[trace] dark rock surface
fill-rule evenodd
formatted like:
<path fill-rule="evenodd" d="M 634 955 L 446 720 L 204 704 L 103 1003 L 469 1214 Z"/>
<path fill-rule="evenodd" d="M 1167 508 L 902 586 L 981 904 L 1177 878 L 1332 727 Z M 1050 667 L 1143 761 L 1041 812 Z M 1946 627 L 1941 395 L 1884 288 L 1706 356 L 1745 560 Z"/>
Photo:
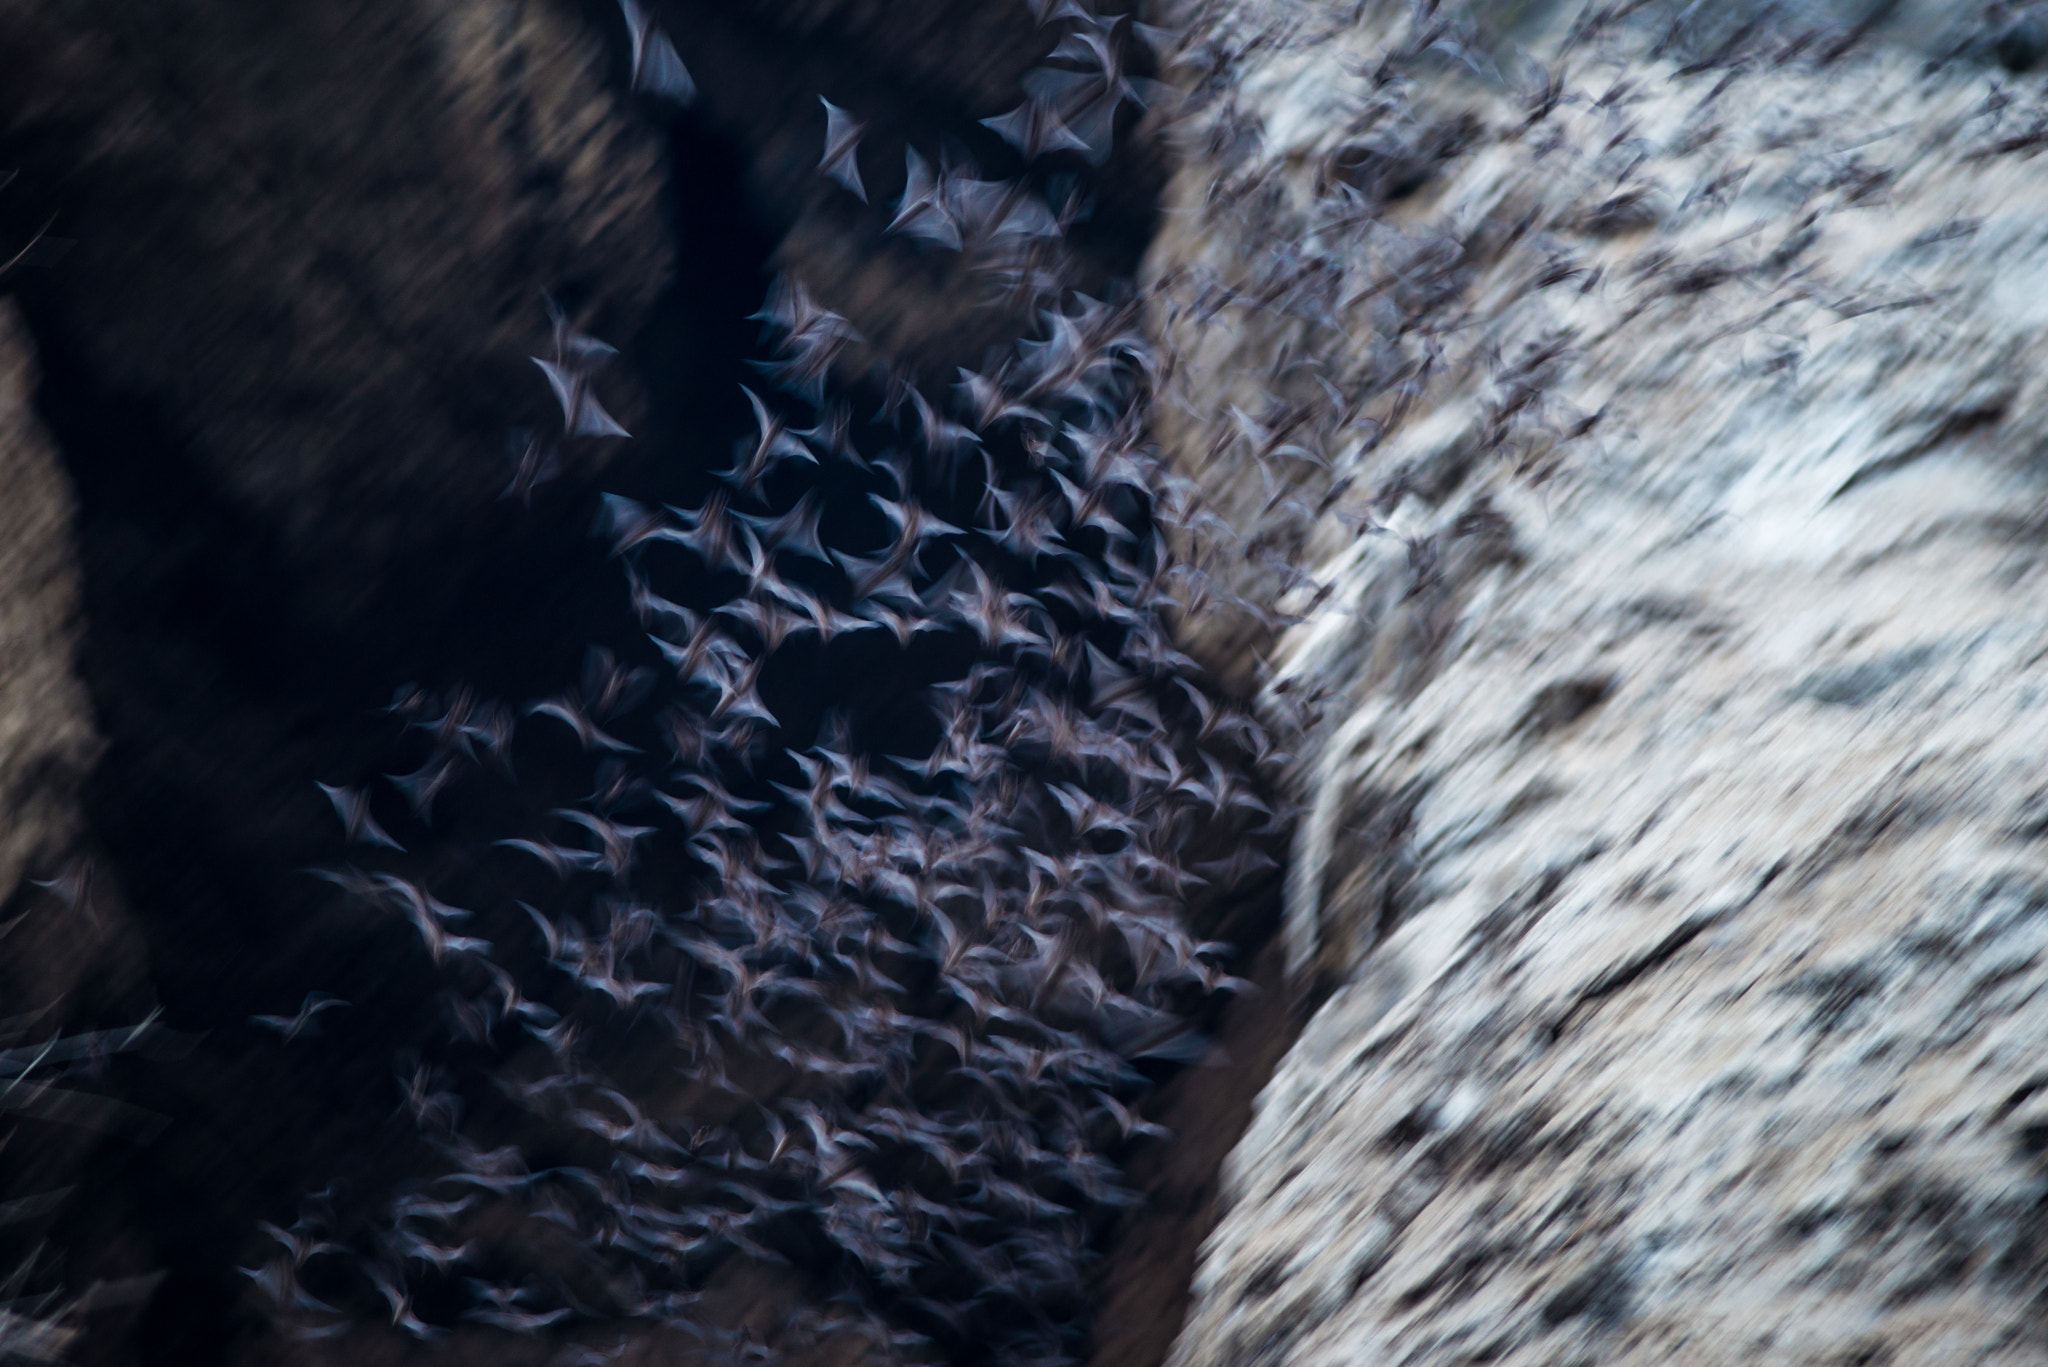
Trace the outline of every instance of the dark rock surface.
<path fill-rule="evenodd" d="M 636 333 L 671 272 L 659 138 L 619 115 L 599 40 L 546 3 L 469 3 L 420 9 L 334 4 L 21 4 L 0 16 L 0 164 L 21 170 L 18 193 L 77 243 L 60 270 L 26 285 L 39 332 L 78 358 L 110 395 L 149 405 L 198 482 L 267 535 L 310 606 L 342 620 L 366 606 L 387 563 L 463 536 L 506 485 L 505 430 L 546 413 L 525 356 L 546 347 L 542 292 L 556 291 L 584 320 L 614 336 Z M 616 396 L 630 424 L 642 401 Z"/>

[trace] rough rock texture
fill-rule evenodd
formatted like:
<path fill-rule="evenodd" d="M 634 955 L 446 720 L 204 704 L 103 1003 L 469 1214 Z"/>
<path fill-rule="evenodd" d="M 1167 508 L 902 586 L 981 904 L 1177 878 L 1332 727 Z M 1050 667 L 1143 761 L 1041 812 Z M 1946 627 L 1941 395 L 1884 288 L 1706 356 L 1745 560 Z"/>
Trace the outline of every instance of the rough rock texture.
<path fill-rule="evenodd" d="M 2048 1351 L 2042 1041 L 2048 1023 L 2048 867 L 2044 815 L 2048 383 L 2046 107 L 1967 55 L 1986 44 L 1813 24 L 1728 25 L 1725 6 L 1651 7 L 1633 22 L 1525 27 L 1540 63 L 1399 6 L 1235 3 L 1218 7 L 1181 69 L 1200 101 L 1151 263 L 1161 348 L 1179 367 L 1160 397 L 1166 440 L 1210 496 L 1214 594 L 1281 608 L 1279 621 L 1191 614 L 1190 643 L 1260 687 L 1267 708 L 1304 726 L 1298 779 L 1310 805 L 1290 869 L 1287 935 L 1296 976 L 1320 1003 L 1229 1163 L 1226 1217 L 1206 1250 L 1177 1364 L 2035 1361 Z"/>

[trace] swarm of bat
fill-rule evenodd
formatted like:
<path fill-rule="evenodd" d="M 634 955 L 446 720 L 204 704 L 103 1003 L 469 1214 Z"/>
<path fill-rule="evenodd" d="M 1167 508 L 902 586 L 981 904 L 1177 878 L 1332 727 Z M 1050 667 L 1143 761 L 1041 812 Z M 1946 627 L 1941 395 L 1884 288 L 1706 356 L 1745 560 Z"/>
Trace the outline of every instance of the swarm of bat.
<path fill-rule="evenodd" d="M 739 1359 L 836 1339 L 872 1360 L 1067 1362 L 1083 1343 L 1091 1241 L 1129 1197 L 1117 1159 L 1152 1127 L 1134 1111 L 1151 1070 L 1204 1053 L 1194 1011 L 1234 987 L 1224 945 L 1199 943 L 1183 926 L 1186 899 L 1262 871 L 1254 854 L 1190 868 L 1183 852 L 1239 848 L 1279 822 L 1245 777 L 1271 750 L 1254 723 L 1203 694 L 1161 616 L 1176 581 L 1159 526 L 1180 504 L 1141 423 L 1152 363 L 1130 305 L 1057 295 L 1055 274 L 988 245 L 1058 237 L 1063 213 L 1026 184 L 1004 185 L 915 152 L 892 229 L 991 263 L 1006 290 L 1038 290 L 1040 328 L 1007 358 L 935 394 L 898 372 L 849 388 L 833 370 L 854 329 L 785 279 L 762 310 L 778 351 L 751 403 L 756 429 L 689 507 L 607 498 L 602 525 L 647 639 L 638 659 L 594 646 L 574 687 L 519 706 L 402 688 L 390 708 L 412 735 L 417 767 L 372 787 L 324 786 L 353 850 L 322 874 L 369 910 L 410 927 L 444 982 L 445 1032 L 401 1064 L 402 1108 L 436 1155 L 437 1174 L 368 1203 L 313 1200 L 248 1271 L 302 1336 L 337 1335 L 372 1317 L 429 1340 L 465 1324 L 554 1337 L 578 1361 L 602 1361 L 652 1323 Z M 1119 63 L 1132 30 L 1065 0 L 1040 14 L 1061 35 L 1024 105 L 991 124 L 1028 155 L 1105 156 L 1118 110 L 1139 94 Z M 445 791 L 507 780 L 531 747 L 579 776 L 538 827 L 507 831 L 472 861 L 494 900 L 458 906 L 405 870 Z M 812 1293 L 771 1346 L 719 1326 L 704 1305 L 711 1276 L 735 1258 L 777 1266 Z M 593 383 L 612 350 L 557 316 L 552 354 L 536 360 L 562 408 L 564 440 L 622 437 Z M 822 172 L 863 197 L 854 117 L 829 104 Z M 259 1022 L 288 1041 L 343 1004 L 315 993 L 296 1013 Z M 528 440 L 512 492 L 527 498 L 549 458 Z M 638 15 L 635 73 L 667 41 Z M 820 715 L 801 697 L 845 695 Z"/>
<path fill-rule="evenodd" d="M 0 1115 L 56 1123 L 73 1132 L 82 1130 L 142 1141 L 157 1133 L 165 1118 L 102 1093 L 107 1060 L 122 1053 L 174 1058 L 188 1049 L 192 1039 L 162 1029 L 153 1016 L 128 1029 L 43 1035 L 36 1028 L 47 1012 L 37 1011 L 0 1018 Z M 53 1273 L 62 1275 L 61 1260 L 47 1259 L 48 1244 L 37 1241 L 25 1255 L 8 1262 L 0 1281 L 0 1361 L 55 1362 L 66 1360 L 84 1334 L 83 1323 L 93 1312 L 145 1303 L 161 1279 L 160 1274 L 96 1282 L 81 1291 L 45 1289 Z M 62 1207 L 71 1188 L 9 1194 L 0 1201 L 0 1240 L 14 1245 L 18 1234 L 44 1224 Z M 89 884 L 88 867 L 81 862 L 56 878 L 36 882 L 67 904 L 84 910 Z M 21 1136 L 0 1135 L 0 1148 Z"/>
<path fill-rule="evenodd" d="M 404 688 L 391 704 L 415 746 L 410 768 L 377 785 L 326 789 L 354 852 L 322 874 L 413 938 L 441 976 L 444 1032 L 401 1061 L 397 1093 L 438 1169 L 394 1192 L 314 1199 L 246 1270 L 300 1335 L 337 1335 L 370 1318 L 430 1340 L 465 1325 L 549 1338 L 575 1363 L 614 1359 L 655 1326 L 736 1362 L 812 1346 L 876 1361 L 1070 1362 L 1086 1341 L 1090 1249 L 1128 1194 L 1118 1162 L 1151 1127 L 1136 1108 L 1158 1066 L 1202 1055 L 1201 1007 L 1232 988 L 1227 947 L 1195 940 L 1183 908 L 1263 872 L 1253 844 L 1283 824 L 1247 782 L 1276 752 L 1251 719 L 1204 694 L 1165 624 L 1211 605 L 1294 620 L 1236 596 L 1212 557 L 1271 558 L 1283 589 L 1314 603 L 1329 592 L 1272 549 L 1243 542 L 1148 445 L 1146 403 L 1193 403 L 1138 335 L 1134 306 L 1063 293 L 1059 246 L 1128 109 L 1162 97 L 1131 65 L 1161 35 L 1068 0 L 1033 0 L 1050 49 L 1015 108 L 983 121 L 1033 168 L 1017 180 L 987 179 L 959 149 L 904 147 L 906 175 L 886 230 L 964 260 L 1001 306 L 1033 300 L 1039 325 L 1007 355 L 941 390 L 898 372 L 847 379 L 855 328 L 786 279 L 761 311 L 777 350 L 745 395 L 755 427 L 695 498 L 661 506 L 609 498 L 600 525 L 646 637 L 638 653 L 593 647 L 574 687 L 520 704 Z M 1401 472 L 1367 496 L 1329 458 L 1347 443 L 1376 448 L 1447 369 L 1469 273 L 1462 246 L 1443 232 L 1396 230 L 1379 210 L 1464 134 L 1410 117 L 1401 71 L 1427 59 L 1484 66 L 1467 34 L 1426 6 L 1366 83 L 1360 132 L 1319 183 L 1314 236 L 1370 238 L 1370 279 L 1301 244 L 1260 235 L 1258 268 L 1238 280 L 1183 278 L 1162 291 L 1183 323 L 1256 308 L 1369 342 L 1353 370 L 1325 375 L 1312 348 L 1278 357 L 1264 408 L 1215 423 L 1217 451 L 1266 482 L 1265 514 L 1336 515 L 1369 535 L 1406 493 Z M 496 833 L 457 892 L 414 867 L 443 793 L 565 767 L 575 775 L 534 824 Z M 1487 367 L 1498 395 L 1485 440 L 1541 482 L 1540 455 L 1600 421 L 1542 400 L 1569 338 L 1546 338 Z M 534 359 L 561 407 L 563 441 L 624 439 L 597 392 L 613 351 L 554 310 L 550 354 Z M 735 1328 L 717 1286 L 736 1261 L 777 1268 L 792 1305 L 769 1342 Z M 1208 111 L 1218 175 L 1208 210 L 1256 214 L 1256 129 Z M 1498 532 L 1480 504 L 1439 534 L 1407 538 L 1410 598 L 1442 597 L 1447 557 Z M 819 175 L 865 202 L 860 114 L 821 97 Z M 638 7 L 627 10 L 636 87 L 680 102 L 692 89 L 675 49 Z M 289 1042 L 348 1016 L 345 1003 L 318 994 L 260 1025 Z M 509 495 L 525 499 L 563 467 L 551 443 L 523 433 Z M 1525 113 L 1536 130 L 1568 95 L 1544 70 Z M 1591 228 L 1631 212 L 1625 184 L 1588 214 Z M 1533 287 L 1596 278 L 1558 257 Z M 1594 107 L 1623 118 L 1620 83 Z M 1190 866 L 1187 851 L 1240 853 Z"/>

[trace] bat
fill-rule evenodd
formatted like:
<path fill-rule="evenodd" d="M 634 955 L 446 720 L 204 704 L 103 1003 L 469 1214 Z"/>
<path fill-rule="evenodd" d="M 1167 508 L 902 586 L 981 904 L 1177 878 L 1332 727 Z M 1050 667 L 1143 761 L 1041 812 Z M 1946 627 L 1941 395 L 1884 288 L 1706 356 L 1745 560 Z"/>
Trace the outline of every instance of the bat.
<path fill-rule="evenodd" d="M 321 791 L 326 795 L 343 824 L 347 840 L 403 852 L 403 847 L 385 831 L 370 812 L 368 794 L 361 789 L 317 783 Z"/>
<path fill-rule="evenodd" d="M 348 1007 L 350 1003 L 332 995 L 315 991 L 307 994 L 297 1014 L 289 1017 L 274 1015 L 254 1015 L 249 1018 L 250 1022 L 278 1033 L 284 1042 L 289 1042 L 304 1034 L 312 1033 L 317 1016 L 323 1011 L 339 1007 Z M 295 1264 L 303 1261 L 303 1257 L 295 1258 Z"/>
<path fill-rule="evenodd" d="M 671 41 L 635 0 L 619 0 L 631 43 L 630 66 L 630 85 L 633 90 L 665 98 L 682 107 L 688 107 L 695 99 L 696 87 Z"/>
<path fill-rule="evenodd" d="M 864 125 L 820 95 L 820 102 L 826 111 L 827 125 L 824 153 L 819 166 L 821 172 L 841 185 L 865 204 L 867 197 L 855 155 Z"/>

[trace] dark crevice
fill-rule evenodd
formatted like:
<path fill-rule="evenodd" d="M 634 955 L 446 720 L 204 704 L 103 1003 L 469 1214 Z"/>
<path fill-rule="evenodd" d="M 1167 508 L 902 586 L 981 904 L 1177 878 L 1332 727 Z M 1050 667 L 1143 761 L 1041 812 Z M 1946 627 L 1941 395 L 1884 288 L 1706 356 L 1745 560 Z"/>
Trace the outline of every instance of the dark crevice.
<path fill-rule="evenodd" d="M 169 1127 L 78 1196 L 72 1228 L 125 1230 L 167 1275 L 134 1330 L 142 1364 L 191 1367 L 246 1361 L 274 1344 L 236 1266 L 260 1246 L 258 1221 L 289 1222 L 324 1184 L 339 1204 L 420 1181 L 436 1159 L 412 1125 L 394 1123 L 394 1062 L 443 1031 L 443 982 L 403 922 L 377 922 L 309 870 L 344 858 L 333 814 L 315 782 L 370 785 L 377 812 L 411 847 L 419 880 L 502 901 L 524 886 L 483 858 L 494 836 L 532 826 L 587 781 L 584 756 L 556 741 L 521 743 L 511 783 L 465 778 L 445 795 L 432 825 L 410 819 L 378 777 L 420 762 L 418 741 L 386 707 L 401 684 L 521 703 L 571 688 L 593 643 L 630 666 L 659 664 L 610 546 L 594 533 L 610 495 L 694 507 L 752 422 L 737 386 L 761 384 L 760 308 L 785 216 L 750 184 L 746 153 L 694 116 L 681 117 L 669 137 L 679 274 L 620 363 L 643 381 L 652 408 L 598 474 L 562 478 L 391 554 L 348 612 L 293 559 L 276 527 L 220 489 L 149 397 L 107 390 L 46 293 L 22 298 L 43 364 L 40 412 L 62 449 L 76 488 L 85 594 L 83 672 L 108 748 L 85 798 L 90 834 L 146 939 L 150 988 L 130 1004 L 201 1040 L 182 1061 L 118 1061 L 111 1076 L 124 1098 L 169 1117 Z M 1184 1313 L 1195 1248 L 1215 1220 L 1218 1169 L 1291 1033 L 1274 932 L 1279 881 L 1271 871 L 1198 900 L 1188 913 L 1197 937 L 1238 947 L 1224 963 L 1257 990 L 1209 998 L 1194 1022 L 1222 1045 L 1201 1067 L 1170 1056 L 1136 1062 L 1155 1087 L 1142 1112 L 1174 1137 L 1132 1140 L 1112 1153 L 1145 1201 L 1092 1227 L 1094 1320 L 1068 1306 L 1067 1347 L 1125 1367 L 1161 1362 Z M 902 648 L 863 636 L 787 649 L 764 671 L 760 689 L 791 749 L 812 745 L 837 713 L 849 717 L 855 744 L 879 756 L 929 752 L 931 716 L 914 698 L 926 684 L 964 677 L 978 654 L 960 633 L 935 632 Z M 1133 270 L 1149 231 L 1157 177 L 1118 177 L 1085 247 L 1101 280 Z M 828 541 L 864 552 L 877 534 L 861 504 L 875 482 L 834 474 L 825 483 Z M 314 989 L 348 1001 L 288 1049 L 249 1018 L 290 1011 Z M 980 1349 L 947 1339 L 930 1314 L 868 1288 L 889 1315 L 937 1340 L 940 1360 L 977 1361 Z M 792 1223 L 785 1255 L 822 1281 L 847 1274 Z M 942 515 L 965 518 L 982 499 L 974 478 L 922 492 Z M 795 766 L 776 759 L 751 778 L 753 795 L 802 780 Z M 1189 863 L 1226 860 L 1239 842 L 1212 832 L 1216 847 L 1181 852 Z M 972 138 L 971 120 L 925 119 L 908 106 L 900 119 Z M 857 384 L 850 395 L 865 414 L 884 396 Z M 1286 834 L 1275 830 L 1257 843 L 1277 860 Z M 1004 563 L 1014 582 L 1029 584 L 1030 567 Z M 646 1046 L 622 1026 L 620 1052 Z M 421 1311 L 443 1313 L 429 1285 Z M 1090 636 L 1114 655 L 1115 632 Z"/>
<path fill-rule="evenodd" d="M 398 752 L 395 722 L 376 713 L 406 680 L 524 699 L 561 690 L 594 639 L 645 650 L 616 565 L 591 533 L 600 490 L 561 482 L 541 488 L 529 509 L 509 499 L 447 539 L 392 560 L 359 618 L 321 620 L 267 525 L 217 492 L 146 400 L 104 391 L 33 296 L 24 301 L 43 367 L 40 412 L 64 453 L 77 491 L 85 593 L 83 671 L 108 748 L 86 797 L 88 822 L 147 939 L 151 989 L 170 1027 L 206 1035 L 205 1046 L 178 1068 L 125 1068 L 132 1099 L 175 1122 L 95 1198 L 131 1211 L 168 1275 L 139 1331 L 144 1363 L 175 1367 L 225 1361 L 237 1336 L 255 1332 L 234 1313 L 245 1285 L 233 1270 L 258 1219 L 279 1220 L 328 1173 L 359 1173 L 365 1182 L 401 1173 L 416 1156 L 391 1138 L 391 1056 L 422 1031 L 434 983 L 396 926 L 370 935 L 306 869 L 334 857 L 334 818 L 314 781 L 352 782 Z M 678 450 L 681 432 L 715 450 L 746 421 L 736 390 L 755 339 L 770 239 L 747 214 L 732 154 L 683 127 L 674 136 L 677 182 L 719 191 L 676 198 L 675 232 L 692 247 L 632 353 L 645 372 L 688 377 L 660 388 L 648 450 Z M 246 1022 L 255 1013 L 285 1013 L 316 987 L 352 1002 L 346 1018 L 287 1053 Z M 602 482 L 654 497 L 676 474 L 631 449 Z"/>

